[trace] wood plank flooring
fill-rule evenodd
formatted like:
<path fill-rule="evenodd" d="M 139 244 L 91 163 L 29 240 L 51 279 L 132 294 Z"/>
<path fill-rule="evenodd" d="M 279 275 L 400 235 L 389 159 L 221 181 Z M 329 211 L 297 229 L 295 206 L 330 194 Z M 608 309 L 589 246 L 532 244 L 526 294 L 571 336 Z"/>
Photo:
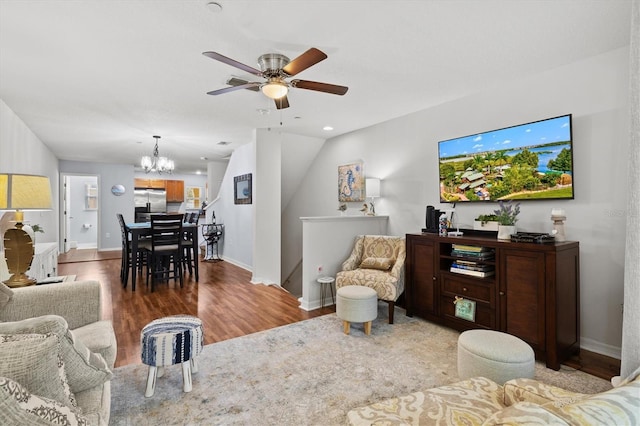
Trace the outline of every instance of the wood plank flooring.
<path fill-rule="evenodd" d="M 94 279 L 103 283 L 103 318 L 112 319 L 118 342 L 117 366 L 140 363 L 140 331 L 148 323 L 157 318 L 169 315 L 182 314 L 194 315 L 203 320 L 205 345 L 335 312 L 335 306 L 327 307 L 308 312 L 299 308 L 299 303 L 296 297 L 275 286 L 255 285 L 250 283 L 251 273 L 228 262 L 200 262 L 200 279 L 197 284 L 187 273 L 183 288 L 174 283 L 160 284 L 153 294 L 148 290 L 142 277 L 138 277 L 135 293 L 131 291 L 131 283 L 123 289 L 119 279 L 120 259 L 113 259 L 113 254 L 95 254 L 107 260 L 86 260 L 89 255 L 80 253 L 71 256 L 83 261 L 59 264 L 59 275 L 76 274 L 77 280 Z M 565 364 L 569 366 L 608 380 L 620 372 L 620 360 L 584 350 Z"/>
<path fill-rule="evenodd" d="M 300 309 L 297 298 L 277 286 L 256 285 L 250 283 L 251 273 L 227 262 L 200 262 L 199 283 L 187 274 L 183 289 L 177 283 L 159 284 L 153 293 L 146 287 L 144 277 L 138 277 L 136 292 L 131 292 L 131 282 L 126 288 L 122 288 L 119 277 L 120 271 L 120 259 L 59 264 L 60 275 L 75 274 L 77 280 L 94 279 L 103 283 L 103 318 L 112 320 L 118 343 L 116 366 L 140 363 L 140 333 L 142 328 L 152 320 L 168 315 L 185 314 L 197 316 L 203 321 L 204 343 L 208 344 L 288 324 L 334 312 L 336 307 L 327 307 L 309 312 Z"/>

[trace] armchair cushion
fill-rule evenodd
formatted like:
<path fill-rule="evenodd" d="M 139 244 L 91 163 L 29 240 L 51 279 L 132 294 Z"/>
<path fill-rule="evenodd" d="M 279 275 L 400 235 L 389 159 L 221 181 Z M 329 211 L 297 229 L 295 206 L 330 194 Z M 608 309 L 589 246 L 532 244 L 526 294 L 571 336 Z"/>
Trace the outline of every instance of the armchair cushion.
<path fill-rule="evenodd" d="M 359 268 L 364 269 L 374 269 L 378 270 L 387 271 L 394 265 L 395 259 L 389 258 L 367 257 L 360 264 Z"/>

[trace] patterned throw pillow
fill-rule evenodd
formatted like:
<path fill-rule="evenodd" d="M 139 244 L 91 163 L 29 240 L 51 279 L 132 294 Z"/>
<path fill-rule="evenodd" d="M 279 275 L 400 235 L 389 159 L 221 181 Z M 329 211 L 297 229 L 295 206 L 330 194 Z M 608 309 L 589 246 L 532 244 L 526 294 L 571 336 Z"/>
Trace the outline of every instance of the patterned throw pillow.
<path fill-rule="evenodd" d="M 389 258 L 371 257 L 366 257 L 361 263 L 360 268 L 366 269 L 374 269 L 378 270 L 387 271 L 392 267 L 394 263 L 394 259 Z"/>
<path fill-rule="evenodd" d="M 66 320 L 62 317 L 54 315 L 47 315 L 19 321 L 0 323 L 0 333 L 9 334 L 17 334 L 34 333 L 39 334 L 52 333 L 59 337 L 62 358 L 65 364 L 65 368 L 69 385 L 72 392 L 77 393 L 101 385 L 112 378 L 112 373 L 101 355 L 91 352 L 81 341 L 77 339 L 69 329 Z"/>
<path fill-rule="evenodd" d="M 0 377 L 0 424 L 38 424 L 49 423 L 53 425 L 80 426 L 85 426 L 88 424 L 86 419 L 69 406 L 66 406 L 55 400 L 41 397 L 32 394 L 24 387 L 15 381 L 4 377 Z"/>
<path fill-rule="evenodd" d="M 34 394 L 55 400 L 65 405 L 76 407 L 75 397 L 70 390 L 68 385 L 63 361 L 60 352 L 60 346 L 58 337 L 50 332 L 46 334 L 18 334 L 12 335 L 0 334 L 0 372 L 0 376 L 8 378 L 18 382 Z"/>

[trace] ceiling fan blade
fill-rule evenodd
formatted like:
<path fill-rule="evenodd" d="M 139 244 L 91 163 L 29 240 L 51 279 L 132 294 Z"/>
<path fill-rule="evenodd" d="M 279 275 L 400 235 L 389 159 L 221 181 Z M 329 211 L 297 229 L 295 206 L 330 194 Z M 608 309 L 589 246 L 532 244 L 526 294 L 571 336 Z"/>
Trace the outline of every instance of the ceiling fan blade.
<path fill-rule="evenodd" d="M 259 76 L 263 75 L 262 71 L 229 58 L 216 52 L 203 52 L 203 55 L 215 60 L 222 62 L 226 64 L 237 68 L 249 73 Z"/>
<path fill-rule="evenodd" d="M 322 92 L 339 95 L 344 95 L 348 91 L 348 87 L 324 83 L 305 80 L 292 80 L 290 83 L 292 87 Z"/>
<path fill-rule="evenodd" d="M 249 82 L 249 83 L 237 85 L 238 86 L 232 86 L 212 91 L 206 93 L 209 95 L 218 95 L 238 90 L 246 89 L 250 89 L 254 87 L 258 87 L 260 83 L 256 82 Z"/>
<path fill-rule="evenodd" d="M 243 85 L 249 83 L 248 81 L 236 77 L 232 77 L 228 79 L 226 83 L 231 86 L 236 86 Z M 260 85 L 255 85 L 251 87 L 246 87 L 247 90 L 255 91 L 256 92 L 260 91 L 259 86 Z"/>
<path fill-rule="evenodd" d="M 283 69 L 284 72 L 290 76 L 293 76 L 303 71 L 321 61 L 327 58 L 327 55 L 321 51 L 315 48 L 311 48 L 287 64 Z"/>
<path fill-rule="evenodd" d="M 287 96 L 284 96 L 281 98 L 273 100 L 275 101 L 276 107 L 278 110 L 281 109 L 289 108 L 290 105 L 289 104 Z"/>

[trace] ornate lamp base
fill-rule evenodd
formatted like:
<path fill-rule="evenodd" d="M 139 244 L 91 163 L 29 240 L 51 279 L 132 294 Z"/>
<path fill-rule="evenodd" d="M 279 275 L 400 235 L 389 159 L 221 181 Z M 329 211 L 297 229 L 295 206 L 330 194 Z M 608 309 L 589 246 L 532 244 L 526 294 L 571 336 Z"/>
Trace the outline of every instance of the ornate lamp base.
<path fill-rule="evenodd" d="M 22 223 L 18 223 L 19 228 L 8 229 L 5 233 L 4 238 L 5 256 L 9 272 L 12 274 L 10 278 L 4 282 L 9 288 L 22 287 L 32 285 L 36 283 L 35 279 L 30 278 L 26 275 L 26 271 L 30 268 L 34 255 L 34 249 L 33 242 L 30 236 L 22 228 Z"/>

